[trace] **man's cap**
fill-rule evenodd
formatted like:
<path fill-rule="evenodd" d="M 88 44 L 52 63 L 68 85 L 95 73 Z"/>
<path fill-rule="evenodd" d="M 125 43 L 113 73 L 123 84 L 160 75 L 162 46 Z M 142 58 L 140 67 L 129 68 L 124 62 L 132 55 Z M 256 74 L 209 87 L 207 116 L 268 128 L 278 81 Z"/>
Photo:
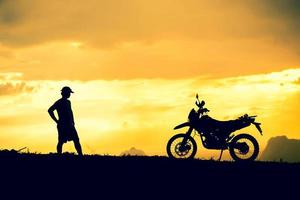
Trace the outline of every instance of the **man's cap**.
<path fill-rule="evenodd" d="M 74 93 L 70 87 L 66 86 L 62 88 L 61 91 L 64 92 Z"/>

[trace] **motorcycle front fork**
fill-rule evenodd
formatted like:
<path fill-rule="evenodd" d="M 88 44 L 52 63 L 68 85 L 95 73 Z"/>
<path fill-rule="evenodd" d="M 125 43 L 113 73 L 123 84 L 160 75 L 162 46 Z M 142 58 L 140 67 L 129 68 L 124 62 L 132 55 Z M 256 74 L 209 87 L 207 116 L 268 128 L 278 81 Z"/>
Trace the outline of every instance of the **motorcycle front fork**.
<path fill-rule="evenodd" d="M 182 145 L 184 145 L 185 146 L 189 137 L 190 137 L 193 130 L 193 129 L 191 126 L 186 133 L 186 137 L 184 137 L 182 141 Z"/>
<path fill-rule="evenodd" d="M 190 137 L 193 130 L 193 129 L 191 126 L 186 133 L 186 137 L 184 137 L 183 141 L 182 139 L 182 144 L 183 146 L 181 147 L 185 147 L 186 144 L 189 137 Z M 221 160 L 223 153 L 224 149 L 221 149 L 220 155 L 218 159 L 218 161 L 222 161 Z"/>

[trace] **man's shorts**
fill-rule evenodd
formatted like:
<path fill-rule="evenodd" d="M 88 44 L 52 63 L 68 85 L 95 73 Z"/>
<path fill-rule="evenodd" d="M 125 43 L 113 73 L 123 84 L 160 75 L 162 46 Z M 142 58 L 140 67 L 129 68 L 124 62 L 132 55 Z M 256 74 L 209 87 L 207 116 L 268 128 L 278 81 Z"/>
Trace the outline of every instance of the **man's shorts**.
<path fill-rule="evenodd" d="M 58 139 L 60 143 L 65 143 L 69 141 L 74 141 L 79 140 L 79 138 L 76 130 L 74 125 L 67 125 L 63 124 L 59 124 L 57 125 L 58 133 Z"/>

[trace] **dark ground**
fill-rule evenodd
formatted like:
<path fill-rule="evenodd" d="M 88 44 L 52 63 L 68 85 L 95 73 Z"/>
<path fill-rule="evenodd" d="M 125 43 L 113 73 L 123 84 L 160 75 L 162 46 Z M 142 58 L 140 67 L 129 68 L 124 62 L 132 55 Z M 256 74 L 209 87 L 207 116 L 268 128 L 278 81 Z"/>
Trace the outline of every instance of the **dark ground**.
<path fill-rule="evenodd" d="M 0 170 L 1 192 L 7 192 L 12 196 L 19 196 L 30 195 L 45 197 L 64 197 L 62 196 L 71 197 L 84 195 L 85 199 L 115 199 L 112 197 L 121 196 L 127 199 L 133 198 L 142 199 L 158 199 L 176 197 L 183 197 L 187 199 L 191 196 L 196 196 L 198 200 L 207 197 L 213 199 L 223 197 L 226 199 L 242 199 L 251 197 L 257 199 L 268 198 L 273 196 L 280 197 L 292 197 L 299 199 L 296 195 L 300 195 L 300 164 L 265 162 L 240 163 L 236 162 L 221 162 L 205 160 L 174 160 L 164 157 L 122 157 L 91 155 L 80 157 L 70 154 L 59 155 L 51 154 L 19 154 L 15 152 L 2 151 L 0 154 L 0 161 L 1 165 Z"/>

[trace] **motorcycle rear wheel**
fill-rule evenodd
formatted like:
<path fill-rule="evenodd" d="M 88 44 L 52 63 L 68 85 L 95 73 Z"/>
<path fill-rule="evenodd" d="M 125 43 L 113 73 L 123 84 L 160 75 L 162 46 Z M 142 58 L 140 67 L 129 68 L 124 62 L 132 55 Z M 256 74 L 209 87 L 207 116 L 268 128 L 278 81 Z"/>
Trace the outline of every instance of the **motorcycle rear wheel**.
<path fill-rule="evenodd" d="M 240 134 L 236 136 L 230 141 L 229 150 L 231 157 L 236 161 L 254 161 L 257 157 L 259 153 L 259 146 L 257 140 L 252 136 L 248 134 Z M 246 154 L 246 157 L 242 157 L 245 156 Z"/>
<path fill-rule="evenodd" d="M 197 150 L 197 145 L 195 141 L 191 136 L 187 136 L 186 134 L 179 134 L 175 135 L 168 141 L 166 151 L 167 149 L 167 153 L 170 158 L 185 159 L 191 159 L 195 157 Z M 181 146 L 181 143 L 185 137 L 189 137 L 187 139 L 186 145 L 185 147 Z"/>

